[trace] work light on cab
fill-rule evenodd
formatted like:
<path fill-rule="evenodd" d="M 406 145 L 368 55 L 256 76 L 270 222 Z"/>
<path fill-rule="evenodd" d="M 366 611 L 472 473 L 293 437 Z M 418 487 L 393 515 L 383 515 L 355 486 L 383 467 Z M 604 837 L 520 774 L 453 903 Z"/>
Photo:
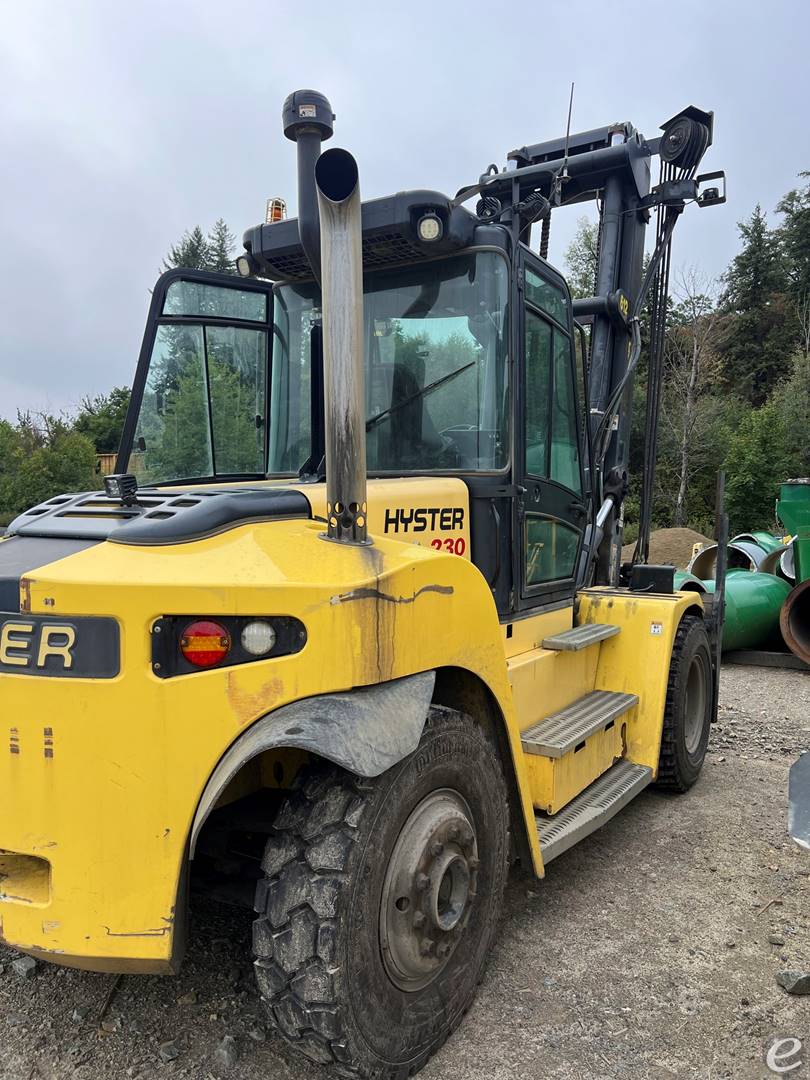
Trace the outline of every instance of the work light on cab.
<path fill-rule="evenodd" d="M 431 243 L 441 239 L 443 232 L 443 226 L 440 217 L 436 214 L 431 212 L 424 215 L 418 222 L 417 229 L 420 241 Z"/>
<path fill-rule="evenodd" d="M 231 639 L 227 630 L 221 624 L 208 620 L 200 620 L 189 624 L 184 630 L 179 642 L 181 651 L 185 659 L 196 667 L 205 668 L 213 667 L 226 657 L 231 647 Z"/>

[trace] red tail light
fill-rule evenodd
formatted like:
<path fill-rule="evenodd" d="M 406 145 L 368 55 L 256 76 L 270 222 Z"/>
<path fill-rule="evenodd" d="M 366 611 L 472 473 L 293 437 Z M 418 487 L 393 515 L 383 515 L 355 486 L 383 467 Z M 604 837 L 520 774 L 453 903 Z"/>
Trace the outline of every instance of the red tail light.
<path fill-rule="evenodd" d="M 186 627 L 180 638 L 180 649 L 185 659 L 195 666 L 203 668 L 211 667 L 219 663 L 227 656 L 231 646 L 231 639 L 227 630 L 221 624 L 207 620 L 201 620 L 192 623 Z"/>

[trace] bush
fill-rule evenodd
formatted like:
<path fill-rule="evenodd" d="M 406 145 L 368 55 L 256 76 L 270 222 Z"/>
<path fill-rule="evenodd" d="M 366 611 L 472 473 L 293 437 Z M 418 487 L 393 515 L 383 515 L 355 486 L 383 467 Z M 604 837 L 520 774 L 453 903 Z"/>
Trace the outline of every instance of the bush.
<path fill-rule="evenodd" d="M 75 431 L 63 420 L 44 414 L 34 417 L 29 414 L 20 414 L 16 424 L 0 420 L 0 518 L 5 526 L 14 516 L 33 505 L 63 492 L 83 491 L 96 487 L 95 467 L 96 453 L 93 444 L 87 437 Z"/>

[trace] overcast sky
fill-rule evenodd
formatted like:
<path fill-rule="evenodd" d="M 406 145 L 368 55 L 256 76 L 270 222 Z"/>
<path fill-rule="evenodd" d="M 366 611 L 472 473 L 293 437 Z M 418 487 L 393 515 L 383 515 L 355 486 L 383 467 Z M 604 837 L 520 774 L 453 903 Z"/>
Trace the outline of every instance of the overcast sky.
<path fill-rule="evenodd" d="M 0 39 L 0 415 L 13 418 L 17 409 L 71 410 L 83 396 L 131 382 L 149 299 L 163 256 L 185 229 L 223 216 L 237 235 L 262 218 L 266 196 L 284 195 L 295 213 L 295 153 L 281 132 L 280 107 L 287 92 L 309 86 L 327 93 L 337 115 L 334 145 L 345 145 L 358 157 L 364 198 L 417 187 L 454 192 L 515 146 L 564 134 L 569 85 L 575 81 L 573 131 L 627 119 L 652 138 L 661 123 L 688 103 L 715 110 L 715 142 L 703 167 L 727 169 L 730 202 L 714 209 L 688 208 L 674 238 L 674 266 L 697 264 L 709 275 L 720 274 L 738 246 L 736 224 L 759 200 L 769 213 L 802 169 L 810 169 L 810 3 L 806 0 L 599 3 L 583 0 L 531 5 L 422 2 L 277 3 L 272 0 L 48 0 L 0 0 L 3 33 Z M 552 231 L 552 258 L 559 262 L 579 211 L 561 213 Z"/>

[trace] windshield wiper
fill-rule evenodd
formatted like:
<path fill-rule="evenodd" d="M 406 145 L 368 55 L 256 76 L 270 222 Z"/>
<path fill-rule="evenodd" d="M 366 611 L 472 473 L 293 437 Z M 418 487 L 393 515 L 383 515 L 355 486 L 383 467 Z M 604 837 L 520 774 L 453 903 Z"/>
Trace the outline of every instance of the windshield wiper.
<path fill-rule="evenodd" d="M 471 361 L 432 382 L 420 390 L 370 418 L 366 422 L 366 431 L 369 431 L 384 419 L 416 400 L 426 395 L 476 364 L 476 361 Z"/>

